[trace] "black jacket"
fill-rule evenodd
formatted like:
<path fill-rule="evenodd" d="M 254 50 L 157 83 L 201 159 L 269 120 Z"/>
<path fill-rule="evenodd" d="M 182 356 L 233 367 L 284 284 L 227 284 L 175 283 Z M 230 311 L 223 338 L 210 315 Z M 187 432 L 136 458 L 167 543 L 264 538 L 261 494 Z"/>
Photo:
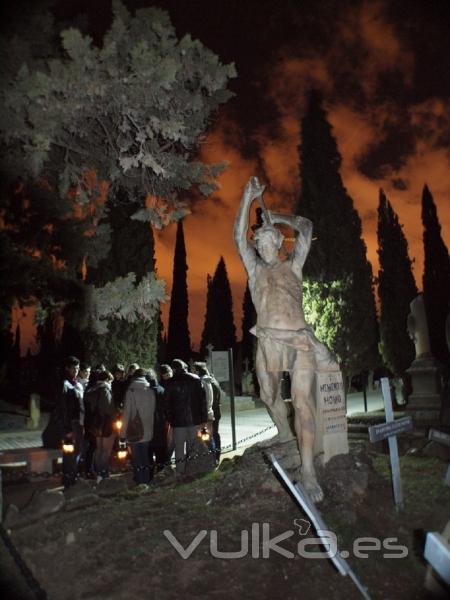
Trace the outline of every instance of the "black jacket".
<path fill-rule="evenodd" d="M 84 412 L 83 392 L 81 385 L 66 378 L 65 378 L 61 384 L 59 402 L 59 409 L 63 426 L 64 434 L 68 433 L 72 431 L 72 422 L 77 421 L 79 422 L 83 420 L 82 411 Z"/>
<path fill-rule="evenodd" d="M 207 421 L 207 403 L 205 393 L 200 379 L 198 376 L 185 372 L 175 372 L 172 378 L 167 383 L 165 392 L 168 420 L 173 427 L 184 427 L 194 425 L 198 425 Z"/>
<path fill-rule="evenodd" d="M 112 399 L 111 386 L 104 382 L 99 382 L 87 390 L 84 397 L 86 410 L 86 417 L 85 422 L 86 430 L 96 437 L 109 437 L 113 432 L 113 420 L 116 413 L 116 409 Z"/>

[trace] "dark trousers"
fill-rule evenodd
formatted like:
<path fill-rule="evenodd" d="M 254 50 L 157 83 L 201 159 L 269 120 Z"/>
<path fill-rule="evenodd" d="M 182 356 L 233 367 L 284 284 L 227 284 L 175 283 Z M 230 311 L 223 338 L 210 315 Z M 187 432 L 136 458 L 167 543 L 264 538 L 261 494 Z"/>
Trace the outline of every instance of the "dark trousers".
<path fill-rule="evenodd" d="M 158 471 L 162 470 L 170 461 L 170 456 L 168 450 L 168 436 L 169 426 L 166 420 L 154 423 L 153 439 L 150 441 L 149 450 L 149 456 L 150 464 Z"/>
<path fill-rule="evenodd" d="M 158 471 L 162 470 L 168 462 L 168 456 L 167 445 L 162 444 L 151 441 L 149 444 L 149 464 L 153 467 Z"/>
<path fill-rule="evenodd" d="M 86 475 L 93 473 L 94 469 L 94 455 L 96 447 L 96 440 L 95 436 L 90 433 L 85 431 L 84 438 L 83 449 L 79 464 L 79 470 Z"/>
<path fill-rule="evenodd" d="M 152 467 L 150 466 L 149 455 L 149 446 L 150 442 L 139 442 L 130 444 L 132 462 L 134 473 L 134 481 L 138 484 L 144 483 L 147 484 L 152 480 Z"/>
<path fill-rule="evenodd" d="M 109 476 L 109 463 L 114 443 L 116 438 L 115 434 L 110 435 L 112 436 L 106 437 L 96 437 L 96 448 L 94 458 L 94 466 L 96 474 L 104 478 Z"/>
<path fill-rule="evenodd" d="M 220 461 L 221 451 L 221 438 L 218 430 L 219 428 L 219 420 L 217 419 L 213 421 L 212 426 L 212 436 L 215 446 L 214 450 L 216 461 Z"/>
<path fill-rule="evenodd" d="M 83 446 L 83 429 L 78 421 L 72 421 L 72 441 L 74 445 L 74 450 L 71 454 L 63 453 L 62 469 L 63 473 L 63 484 L 65 488 L 67 488 L 74 484 L 76 480 L 78 468 L 78 464 Z"/>

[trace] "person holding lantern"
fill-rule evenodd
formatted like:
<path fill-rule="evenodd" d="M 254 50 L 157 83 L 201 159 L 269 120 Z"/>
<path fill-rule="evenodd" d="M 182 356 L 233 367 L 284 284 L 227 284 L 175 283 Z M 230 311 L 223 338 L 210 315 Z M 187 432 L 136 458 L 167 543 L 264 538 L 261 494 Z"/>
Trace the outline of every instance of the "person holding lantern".
<path fill-rule="evenodd" d="M 62 425 L 63 438 L 63 462 L 62 466 L 63 474 L 63 484 L 65 489 L 75 484 L 77 475 L 78 464 L 83 446 L 84 409 L 83 392 L 82 386 L 77 382 L 77 378 L 80 363 L 79 359 L 73 356 L 68 356 L 64 363 L 63 378 L 61 382 L 58 403 L 59 418 Z"/>
<path fill-rule="evenodd" d="M 214 393 L 212 379 L 209 373 L 205 362 L 198 361 L 193 363 L 193 373 L 199 376 L 206 395 L 207 405 L 207 421 L 206 428 L 209 435 L 208 444 L 209 450 L 214 454 L 214 458 L 216 458 L 216 449 L 213 427 L 215 418 L 213 409 L 214 399 Z"/>

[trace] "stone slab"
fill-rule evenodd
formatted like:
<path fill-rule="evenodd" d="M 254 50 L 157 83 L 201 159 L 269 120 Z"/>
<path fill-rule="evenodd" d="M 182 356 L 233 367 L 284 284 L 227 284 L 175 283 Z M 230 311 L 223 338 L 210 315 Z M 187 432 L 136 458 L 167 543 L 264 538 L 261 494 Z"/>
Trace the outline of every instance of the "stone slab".
<path fill-rule="evenodd" d="M 19 448 L 0 452 L 0 468 L 2 464 L 9 465 L 19 463 L 26 463 L 26 470 L 35 473 L 43 473 L 47 472 L 52 473 L 55 462 L 62 458 L 62 451 L 58 449 L 32 448 Z"/>
<path fill-rule="evenodd" d="M 316 422 L 315 453 L 325 465 L 333 456 L 341 454 L 347 454 L 349 450 L 346 410 L 345 392 L 342 378 L 342 374 L 338 371 L 316 373 L 316 387 L 315 391 L 316 405 Z"/>

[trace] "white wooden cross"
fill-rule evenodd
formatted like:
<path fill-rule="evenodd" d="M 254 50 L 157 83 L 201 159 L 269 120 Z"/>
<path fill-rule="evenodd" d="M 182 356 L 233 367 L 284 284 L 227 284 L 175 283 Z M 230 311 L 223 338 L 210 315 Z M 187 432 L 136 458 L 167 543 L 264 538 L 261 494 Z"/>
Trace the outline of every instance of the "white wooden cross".
<path fill-rule="evenodd" d="M 395 420 L 394 417 L 389 382 L 389 378 L 381 378 L 381 385 L 385 409 L 386 423 L 369 427 L 369 436 L 371 442 L 376 442 L 388 438 L 390 458 L 393 486 L 394 498 L 397 510 L 403 510 L 403 500 L 399 459 L 397 440 L 396 436 L 400 433 L 411 430 L 413 426 L 412 416 L 405 417 Z"/>

